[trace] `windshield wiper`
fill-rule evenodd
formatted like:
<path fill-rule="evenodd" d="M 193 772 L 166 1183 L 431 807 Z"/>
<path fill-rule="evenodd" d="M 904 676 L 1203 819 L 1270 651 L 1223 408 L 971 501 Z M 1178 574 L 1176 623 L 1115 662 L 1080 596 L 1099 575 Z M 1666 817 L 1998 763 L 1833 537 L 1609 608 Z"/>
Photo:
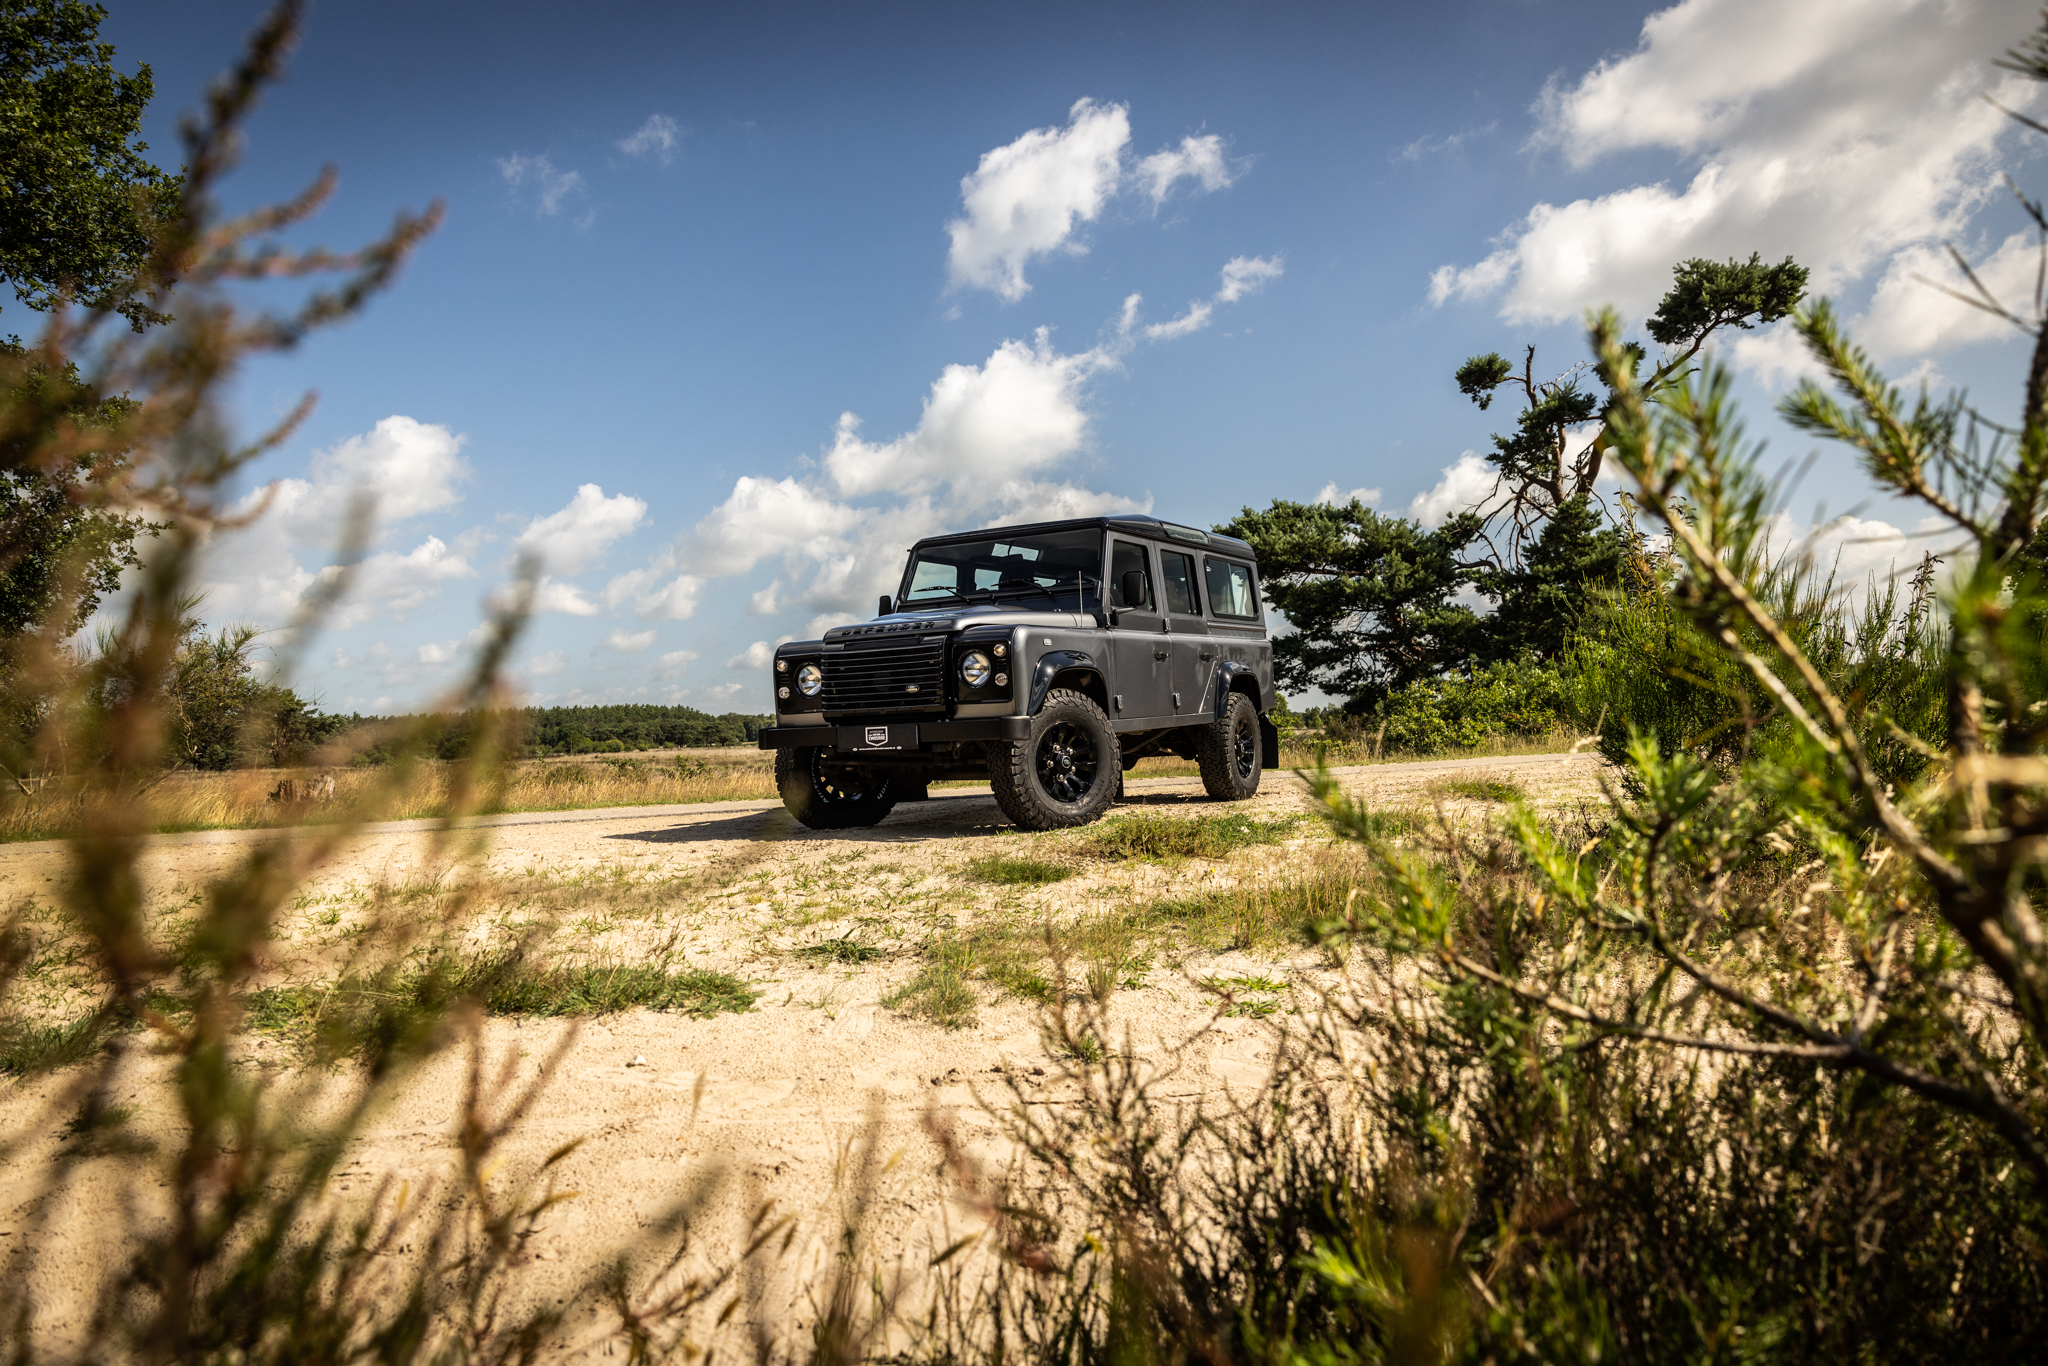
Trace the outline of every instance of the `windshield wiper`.
<path fill-rule="evenodd" d="M 968 597 L 955 588 L 938 586 L 918 590 L 910 595 L 906 595 L 905 603 L 909 604 L 921 594 L 930 593 L 946 593 L 962 601 L 972 601 Z"/>

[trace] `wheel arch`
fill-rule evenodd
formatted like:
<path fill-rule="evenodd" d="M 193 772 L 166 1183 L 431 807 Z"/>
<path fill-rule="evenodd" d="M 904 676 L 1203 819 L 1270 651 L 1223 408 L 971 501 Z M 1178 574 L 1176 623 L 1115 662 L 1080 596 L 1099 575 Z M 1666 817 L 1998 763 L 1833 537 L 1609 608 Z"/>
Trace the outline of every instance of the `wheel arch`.
<path fill-rule="evenodd" d="M 1218 671 L 1215 693 L 1211 703 L 1213 715 L 1220 720 L 1224 714 L 1230 695 L 1241 692 L 1250 699 L 1256 712 L 1263 716 L 1268 709 L 1257 674 L 1251 665 L 1241 661 L 1232 660 L 1223 663 Z"/>
<path fill-rule="evenodd" d="M 1099 666 L 1092 656 L 1083 651 L 1052 651 L 1041 656 L 1033 671 L 1027 714 L 1036 715 L 1050 692 L 1056 688 L 1070 689 L 1089 697 L 1107 716 L 1111 711 L 1106 682 Z"/>

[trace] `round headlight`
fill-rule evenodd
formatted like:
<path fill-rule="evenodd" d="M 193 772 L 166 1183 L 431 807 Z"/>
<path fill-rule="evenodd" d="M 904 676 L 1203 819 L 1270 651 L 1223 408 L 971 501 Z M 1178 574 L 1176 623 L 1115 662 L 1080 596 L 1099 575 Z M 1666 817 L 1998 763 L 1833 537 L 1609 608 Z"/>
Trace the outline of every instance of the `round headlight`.
<path fill-rule="evenodd" d="M 823 680 L 820 668 L 815 663 L 807 663 L 797 670 L 796 681 L 798 690 L 807 697 L 816 697 L 821 692 Z"/>
<path fill-rule="evenodd" d="M 988 682 L 992 668 L 989 657 L 976 649 L 962 656 L 959 666 L 961 680 L 970 688 L 979 689 Z"/>
<path fill-rule="evenodd" d="M 785 700 L 789 699 L 791 695 L 790 688 L 786 686 L 782 686 L 777 689 L 777 695 L 778 699 Z"/>

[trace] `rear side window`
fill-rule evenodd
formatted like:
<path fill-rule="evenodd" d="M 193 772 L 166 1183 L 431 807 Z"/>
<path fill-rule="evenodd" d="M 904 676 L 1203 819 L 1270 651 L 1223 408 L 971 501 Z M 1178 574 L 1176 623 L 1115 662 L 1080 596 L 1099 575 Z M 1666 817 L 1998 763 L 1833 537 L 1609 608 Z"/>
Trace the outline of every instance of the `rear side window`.
<path fill-rule="evenodd" d="M 1207 558 L 1205 562 L 1206 579 L 1212 608 L 1216 615 L 1225 617 L 1256 618 L 1257 612 L 1250 569 L 1243 565 L 1215 558 Z"/>
<path fill-rule="evenodd" d="M 1153 601 L 1148 567 L 1143 546 L 1136 543 L 1118 540 L 1113 542 L 1111 569 L 1111 602 L 1113 607 L 1135 609 L 1151 609 Z M 1124 586 L 1125 572 L 1136 570 L 1143 578 L 1143 593 L 1135 599 L 1127 597 Z"/>
<path fill-rule="evenodd" d="M 1161 550 L 1160 555 L 1163 592 L 1168 613 L 1198 615 L 1200 611 L 1195 588 L 1194 564 L 1192 558 L 1180 553 Z"/>

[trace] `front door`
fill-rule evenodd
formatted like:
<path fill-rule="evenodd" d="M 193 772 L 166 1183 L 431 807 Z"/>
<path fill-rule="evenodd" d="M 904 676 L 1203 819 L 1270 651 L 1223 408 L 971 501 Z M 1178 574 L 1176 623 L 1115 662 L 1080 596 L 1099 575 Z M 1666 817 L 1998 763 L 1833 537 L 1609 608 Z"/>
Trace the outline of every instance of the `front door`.
<path fill-rule="evenodd" d="M 1185 553 L 1161 548 L 1157 552 L 1160 564 L 1160 588 L 1170 640 L 1170 703 L 1174 716 L 1192 717 L 1208 712 L 1212 701 L 1209 682 L 1216 669 L 1216 646 L 1202 613 L 1193 557 Z"/>
<path fill-rule="evenodd" d="M 1129 729 L 1125 723 L 1171 718 L 1171 657 L 1165 619 L 1159 608 L 1148 548 L 1141 542 L 1113 539 L 1111 544 L 1109 594 L 1113 622 L 1110 631 L 1112 722 Z M 1127 594 L 1126 576 L 1133 570 L 1141 576 L 1140 592 Z"/>

